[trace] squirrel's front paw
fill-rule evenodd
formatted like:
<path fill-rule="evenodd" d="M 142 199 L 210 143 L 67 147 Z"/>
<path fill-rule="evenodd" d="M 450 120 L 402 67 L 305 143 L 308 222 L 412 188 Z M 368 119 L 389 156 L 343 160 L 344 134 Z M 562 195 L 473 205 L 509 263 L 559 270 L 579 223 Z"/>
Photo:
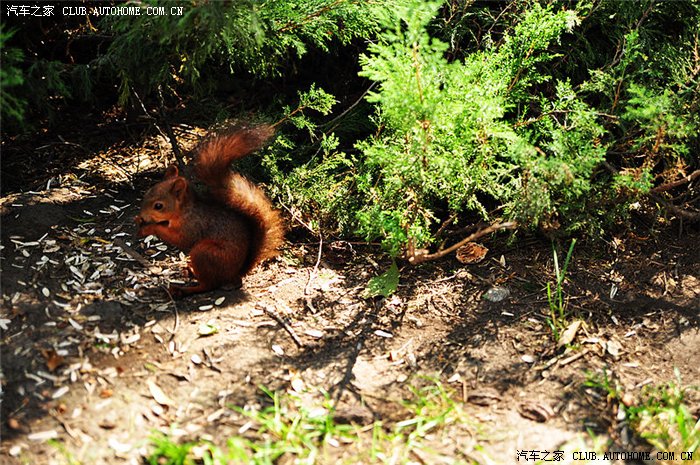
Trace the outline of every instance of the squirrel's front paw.
<path fill-rule="evenodd" d="M 185 296 L 186 294 L 185 289 L 184 291 L 184 286 L 174 285 L 171 284 L 168 289 L 169 294 L 171 295 L 173 299 L 179 299 Z"/>

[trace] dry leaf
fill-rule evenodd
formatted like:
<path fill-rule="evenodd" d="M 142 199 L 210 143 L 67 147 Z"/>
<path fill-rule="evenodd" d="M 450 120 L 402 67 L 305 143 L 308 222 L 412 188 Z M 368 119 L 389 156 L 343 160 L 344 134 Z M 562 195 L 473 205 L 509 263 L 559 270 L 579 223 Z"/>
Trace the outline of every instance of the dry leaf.
<path fill-rule="evenodd" d="M 16 431 L 21 429 L 22 427 L 21 423 L 16 418 L 12 417 L 9 417 L 7 421 L 7 426 L 11 429 Z"/>
<path fill-rule="evenodd" d="M 616 341 L 611 340 L 606 342 L 606 349 L 607 353 L 608 353 L 616 359 L 619 357 L 622 348 L 621 344 Z"/>
<path fill-rule="evenodd" d="M 469 242 L 458 249 L 456 253 L 456 257 L 458 261 L 464 264 L 473 264 L 481 262 L 485 257 L 489 249 L 479 243 Z"/>
<path fill-rule="evenodd" d="M 467 402 L 477 405 L 486 406 L 492 405 L 498 403 L 501 399 L 501 395 L 496 389 L 487 387 L 471 391 L 470 391 L 466 397 Z"/>
<path fill-rule="evenodd" d="M 51 372 L 55 371 L 56 369 L 64 363 L 64 357 L 58 355 L 55 350 L 50 349 L 45 350 L 41 350 L 41 355 L 46 359 L 46 363 L 47 369 Z"/>
<path fill-rule="evenodd" d="M 539 422 L 544 422 L 554 416 L 554 410 L 548 405 L 543 403 L 529 402 L 524 402 L 519 405 L 518 408 L 520 415 L 531 420 Z"/>
<path fill-rule="evenodd" d="M 280 356 L 284 355 L 284 351 L 281 346 L 275 344 L 271 346 L 271 348 L 276 354 Z"/>
<path fill-rule="evenodd" d="M 296 376 L 292 378 L 291 382 L 291 386 L 294 391 L 298 393 L 302 393 L 304 391 L 305 387 L 303 380 L 297 376 Z"/>
<path fill-rule="evenodd" d="M 559 340 L 557 344 L 557 349 L 567 345 L 571 344 L 575 338 L 575 337 L 581 326 L 582 322 L 581 320 L 577 320 L 572 322 L 560 336 Z"/>

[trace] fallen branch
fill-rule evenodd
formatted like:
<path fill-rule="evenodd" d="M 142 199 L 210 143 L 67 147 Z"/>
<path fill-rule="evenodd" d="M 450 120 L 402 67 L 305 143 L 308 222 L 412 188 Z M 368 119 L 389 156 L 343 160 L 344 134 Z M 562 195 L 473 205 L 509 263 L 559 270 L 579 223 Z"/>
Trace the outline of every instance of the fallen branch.
<path fill-rule="evenodd" d="M 700 212 L 686 210 L 675 205 L 674 204 L 663 199 L 659 196 L 651 193 L 651 198 L 662 206 L 667 210 L 678 216 L 683 218 L 692 222 L 696 222 L 700 221 Z"/>
<path fill-rule="evenodd" d="M 694 222 L 700 221 L 700 212 L 686 210 L 662 198 L 658 193 L 670 190 L 680 185 L 688 183 L 700 176 L 700 170 L 696 170 L 691 174 L 680 179 L 657 187 L 652 189 L 648 192 L 649 197 L 665 209 L 678 216 L 689 221 Z M 618 174 L 619 170 L 606 161 L 603 161 L 602 164 L 607 170 L 613 174 Z"/>
<path fill-rule="evenodd" d="M 514 221 L 493 224 L 483 229 L 481 229 L 468 236 L 461 241 L 448 248 L 431 254 L 418 252 L 419 253 L 413 252 L 407 257 L 410 264 L 416 264 L 428 261 L 439 259 L 449 254 L 458 249 L 467 243 L 474 241 L 479 238 L 498 230 L 507 229 L 517 229 L 518 223 Z"/>
<path fill-rule="evenodd" d="M 666 184 L 663 184 L 654 188 L 650 190 L 651 193 L 655 193 L 664 192 L 686 183 L 692 182 L 695 178 L 700 177 L 700 170 L 697 170 L 692 173 L 676 181 L 671 182 Z"/>

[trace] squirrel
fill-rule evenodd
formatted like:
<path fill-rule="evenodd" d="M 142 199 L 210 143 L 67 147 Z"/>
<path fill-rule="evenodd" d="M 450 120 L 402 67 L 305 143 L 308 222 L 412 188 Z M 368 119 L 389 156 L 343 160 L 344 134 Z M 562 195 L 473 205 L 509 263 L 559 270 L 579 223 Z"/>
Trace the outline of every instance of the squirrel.
<path fill-rule="evenodd" d="M 239 174 L 230 170 L 230 163 L 260 148 L 273 133 L 272 127 L 263 125 L 254 128 L 242 129 L 209 138 L 200 145 L 195 158 L 194 175 L 208 187 L 208 194 L 202 195 L 194 190 L 191 182 L 181 175 L 176 165 L 167 168 L 164 179 L 146 192 L 140 212 L 134 219 L 139 228 L 138 236 L 154 235 L 169 244 L 189 253 L 188 269 L 197 281 L 195 285 L 188 286 L 170 285 L 169 292 L 175 298 L 212 290 L 226 284 L 241 287 L 243 277 L 262 261 L 276 256 L 284 238 L 283 222 L 279 213 L 262 190 Z"/>

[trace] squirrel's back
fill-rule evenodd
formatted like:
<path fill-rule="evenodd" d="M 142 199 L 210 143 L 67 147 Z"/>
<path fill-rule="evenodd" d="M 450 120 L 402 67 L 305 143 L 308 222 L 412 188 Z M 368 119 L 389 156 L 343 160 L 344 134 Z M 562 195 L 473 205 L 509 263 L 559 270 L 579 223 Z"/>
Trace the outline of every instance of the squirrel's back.
<path fill-rule="evenodd" d="M 204 141 L 197 152 L 195 164 L 195 175 L 209 187 L 211 195 L 227 207 L 248 219 L 253 229 L 251 236 L 252 241 L 247 260 L 240 274 L 245 275 L 259 263 L 276 255 L 284 239 L 284 230 L 282 218 L 263 191 L 257 186 L 239 174 L 231 171 L 230 166 L 232 161 L 241 158 L 258 149 L 271 137 L 274 131 L 271 127 L 262 125 L 252 128 L 238 129 L 214 136 Z"/>

